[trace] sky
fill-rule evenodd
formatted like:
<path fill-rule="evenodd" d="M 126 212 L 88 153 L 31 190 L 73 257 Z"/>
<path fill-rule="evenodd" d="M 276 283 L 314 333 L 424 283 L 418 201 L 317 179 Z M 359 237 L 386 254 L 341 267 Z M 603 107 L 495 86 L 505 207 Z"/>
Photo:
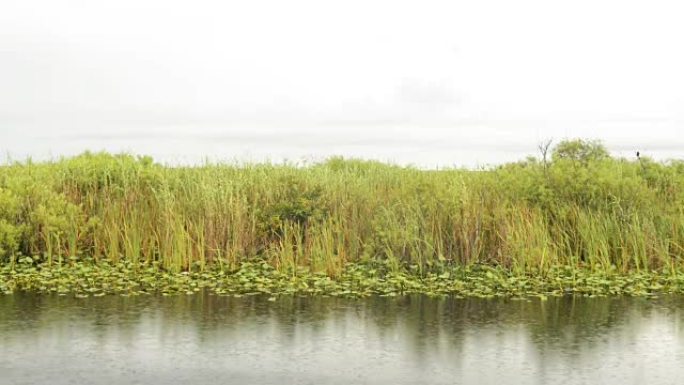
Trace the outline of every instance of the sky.
<path fill-rule="evenodd" d="M 143 153 L 168 162 L 193 162 L 204 158 L 245 161 L 315 160 L 334 155 L 369 158 L 428 167 L 473 166 L 501 163 L 533 154 L 539 141 L 577 137 L 601 139 L 616 156 L 631 156 L 637 149 L 658 159 L 684 157 L 684 137 L 678 133 L 684 122 L 684 53 L 681 47 L 683 5 L 677 1 L 539 0 L 498 1 L 262 0 L 238 1 L 116 0 L 1 0 L 0 5 L 0 151 L 13 157 L 52 157 L 75 154 L 88 149 Z"/>

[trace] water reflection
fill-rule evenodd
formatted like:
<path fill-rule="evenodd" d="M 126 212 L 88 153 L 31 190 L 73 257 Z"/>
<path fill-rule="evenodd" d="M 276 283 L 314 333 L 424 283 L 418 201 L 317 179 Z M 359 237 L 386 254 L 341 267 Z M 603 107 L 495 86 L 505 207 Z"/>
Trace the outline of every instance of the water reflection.
<path fill-rule="evenodd" d="M 542 301 L 432 299 L 421 296 L 351 300 L 324 298 L 282 298 L 273 303 L 262 297 L 229 298 L 210 295 L 167 297 L 108 297 L 84 299 L 19 294 L 0 297 L 0 366 L 5 374 L 2 384 L 87 382 L 92 383 L 263 383 L 293 383 L 484 384 L 515 383 L 621 383 L 670 384 L 684 373 L 684 297 L 668 297 L 657 299 L 621 298 L 599 299 L 565 298 Z"/>

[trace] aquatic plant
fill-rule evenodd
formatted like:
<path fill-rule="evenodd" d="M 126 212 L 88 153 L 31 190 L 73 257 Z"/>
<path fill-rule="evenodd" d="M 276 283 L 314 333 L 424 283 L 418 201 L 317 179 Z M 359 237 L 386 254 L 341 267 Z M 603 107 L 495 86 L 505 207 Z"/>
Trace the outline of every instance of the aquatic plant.
<path fill-rule="evenodd" d="M 305 168 L 290 164 L 206 164 L 190 167 L 168 167 L 153 162 L 151 158 L 124 154 L 90 153 L 48 162 L 17 162 L 0 166 L 0 266 L 8 272 L 31 265 L 39 271 L 69 271 L 86 266 L 128 266 L 126 273 L 135 274 L 152 269 L 160 274 L 196 274 L 237 271 L 257 259 L 279 273 L 296 279 L 304 274 L 337 281 L 354 266 L 378 264 L 389 274 L 406 274 L 419 280 L 441 275 L 453 268 L 468 271 L 484 266 L 518 277 L 548 277 L 558 270 L 596 274 L 681 274 L 684 254 L 684 161 L 656 162 L 642 156 L 638 161 L 610 157 L 600 143 L 579 140 L 559 143 L 547 163 L 533 158 L 484 170 L 422 170 L 367 161 L 334 158 Z"/>
<path fill-rule="evenodd" d="M 30 261 L 23 259 L 12 268 L 7 265 L 0 269 L 0 293 L 10 294 L 16 291 L 31 291 L 49 294 L 74 295 L 78 297 L 101 296 L 109 294 L 127 295 L 156 294 L 194 294 L 203 290 L 215 295 L 241 296 L 246 295 L 265 295 L 273 298 L 283 295 L 312 295 L 348 297 L 393 296 L 419 293 L 431 296 L 483 297 L 540 297 L 574 295 L 594 297 L 612 295 L 653 296 L 663 294 L 684 293 L 684 274 L 658 271 L 622 274 L 616 271 L 592 271 L 587 268 L 575 269 L 564 267 L 553 268 L 544 274 L 520 274 L 504 268 L 477 265 L 469 267 L 449 265 L 436 272 L 416 273 L 417 265 L 403 271 L 395 271 L 389 262 L 347 263 L 334 279 L 324 273 L 315 273 L 307 268 L 299 268 L 295 271 L 275 268 L 265 260 L 242 261 L 235 269 L 227 270 L 214 267 L 205 270 L 173 273 L 157 267 L 121 261 L 115 264 L 108 262 L 78 261 L 59 267 L 44 264 L 35 265 Z"/>

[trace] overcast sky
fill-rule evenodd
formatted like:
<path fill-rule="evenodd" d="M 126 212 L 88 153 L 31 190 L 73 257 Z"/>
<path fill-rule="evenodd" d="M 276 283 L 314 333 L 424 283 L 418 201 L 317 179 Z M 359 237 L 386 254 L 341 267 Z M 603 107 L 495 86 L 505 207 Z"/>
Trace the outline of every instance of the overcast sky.
<path fill-rule="evenodd" d="M 495 163 L 525 156 L 543 139 L 583 136 L 604 140 L 614 152 L 621 155 L 644 149 L 659 158 L 684 156 L 684 136 L 679 133 L 684 121 L 684 7 L 677 1 L 553 1 L 549 0 L 397 1 L 251 0 L 247 1 L 101 0 L 1 0 L 0 5 L 0 150 L 19 157 L 72 154 L 86 149 L 143 152 L 167 159 L 197 159 L 203 157 L 246 159 L 318 158 L 338 154 L 428 165 L 469 165 Z"/>

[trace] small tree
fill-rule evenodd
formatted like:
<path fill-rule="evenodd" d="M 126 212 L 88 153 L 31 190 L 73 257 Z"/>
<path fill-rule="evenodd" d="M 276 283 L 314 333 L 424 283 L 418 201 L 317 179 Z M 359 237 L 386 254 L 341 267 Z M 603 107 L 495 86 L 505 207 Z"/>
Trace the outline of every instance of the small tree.
<path fill-rule="evenodd" d="M 542 156 L 542 160 L 545 173 L 546 172 L 548 168 L 548 156 L 551 145 L 553 140 L 552 139 L 548 139 L 538 144 L 538 148 Z"/>
<path fill-rule="evenodd" d="M 566 140 L 559 143 L 554 149 L 552 156 L 554 161 L 565 159 L 586 163 L 590 161 L 605 159 L 609 157 L 609 154 L 602 142 L 595 140 L 588 140 L 576 139 L 574 140 Z"/>

